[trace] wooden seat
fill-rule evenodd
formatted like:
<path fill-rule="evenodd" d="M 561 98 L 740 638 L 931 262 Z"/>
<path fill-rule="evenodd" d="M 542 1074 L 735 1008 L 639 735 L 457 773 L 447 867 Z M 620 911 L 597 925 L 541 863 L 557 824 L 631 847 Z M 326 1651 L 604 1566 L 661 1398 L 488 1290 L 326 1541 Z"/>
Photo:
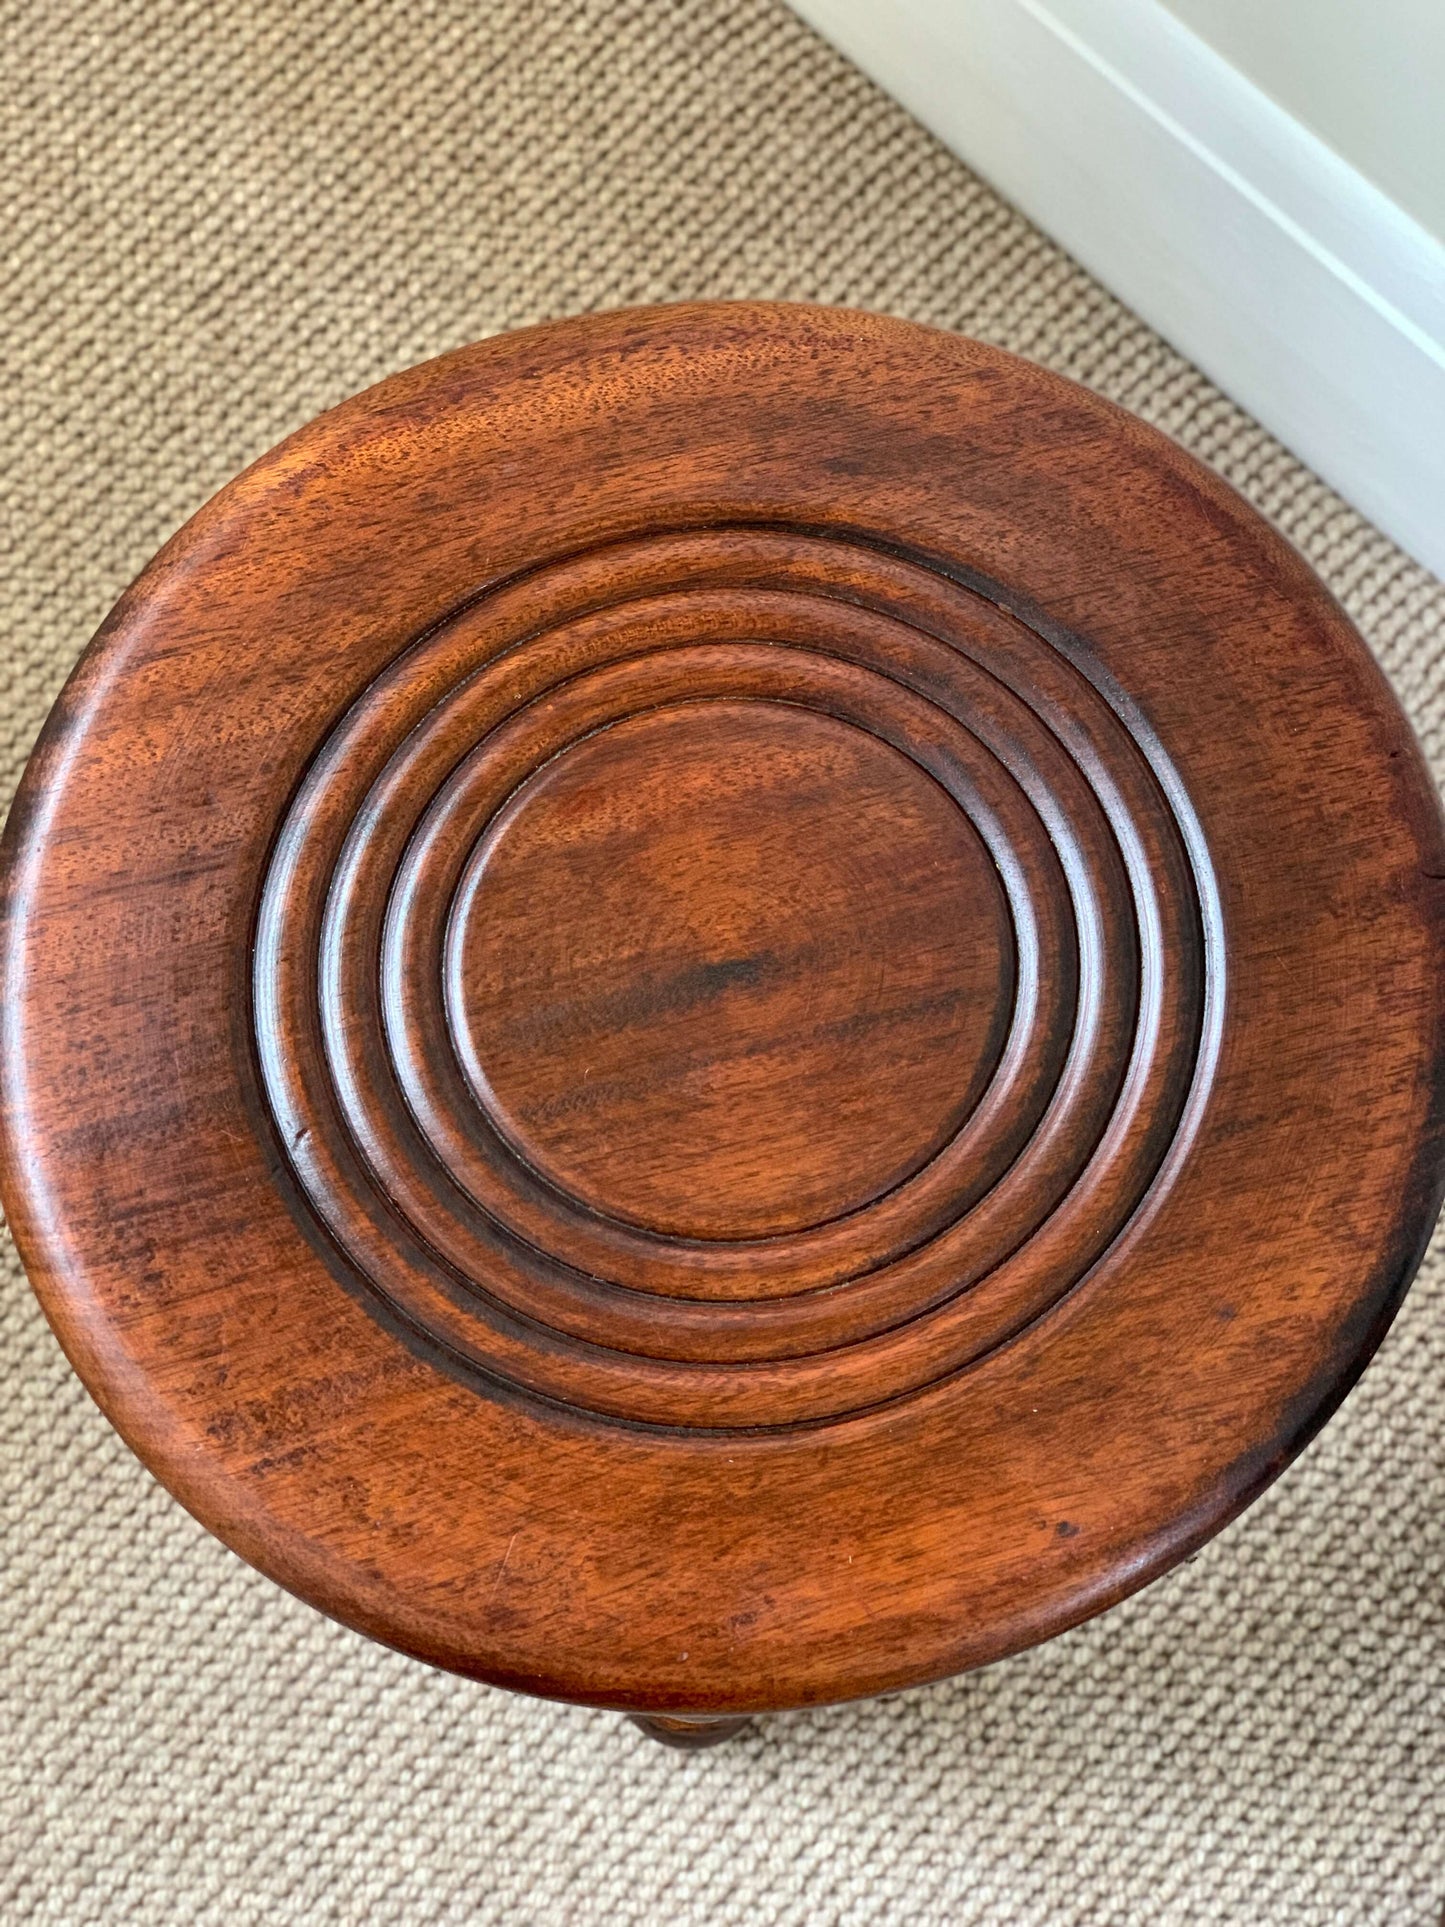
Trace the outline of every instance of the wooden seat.
<path fill-rule="evenodd" d="M 1110 1605 L 1189 1552 L 1246 1504 L 1312 1436 L 1365 1365 L 1414 1272 L 1441 1199 L 1443 838 L 1435 790 L 1395 700 L 1349 623 L 1289 547 L 1226 487 L 1160 435 L 1076 386 L 980 344 L 872 315 L 721 303 L 590 317 L 489 341 L 396 377 L 311 424 L 220 493 L 121 598 L 50 717 L 5 835 L 3 1195 L 29 1274 L 74 1365 L 114 1424 L 176 1496 L 243 1556 L 323 1610 L 426 1661 L 508 1686 L 653 1715 L 658 1735 L 695 1744 L 754 1712 L 882 1692 L 998 1659 Z"/>

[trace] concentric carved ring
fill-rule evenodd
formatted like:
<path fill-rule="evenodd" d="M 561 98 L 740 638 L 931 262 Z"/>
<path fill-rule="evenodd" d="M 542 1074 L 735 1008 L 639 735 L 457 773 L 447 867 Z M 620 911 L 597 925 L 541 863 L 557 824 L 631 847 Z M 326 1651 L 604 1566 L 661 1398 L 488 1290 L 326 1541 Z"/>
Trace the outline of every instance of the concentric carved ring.
<path fill-rule="evenodd" d="M 254 980 L 256 1038 L 268 1100 L 305 1197 L 366 1285 L 468 1369 L 603 1418 L 669 1427 L 762 1429 L 835 1420 L 936 1383 L 994 1349 L 1078 1284 L 1161 1182 L 1197 1075 L 1206 1001 L 1222 989 L 1200 904 L 1203 856 L 1147 738 L 1072 648 L 931 564 L 838 536 L 741 527 L 653 536 L 552 562 L 490 591 L 400 654 L 331 731 L 281 827 L 259 909 Z"/>

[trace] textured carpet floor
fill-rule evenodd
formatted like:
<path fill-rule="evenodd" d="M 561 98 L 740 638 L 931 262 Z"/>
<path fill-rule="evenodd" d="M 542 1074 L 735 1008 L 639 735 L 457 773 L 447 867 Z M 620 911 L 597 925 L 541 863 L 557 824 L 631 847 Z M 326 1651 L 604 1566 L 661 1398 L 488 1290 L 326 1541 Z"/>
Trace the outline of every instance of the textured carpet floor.
<path fill-rule="evenodd" d="M 0 1920 L 75 1923 L 984 1923 L 1436 1926 L 1445 1898 L 1445 1260 L 1435 1255 L 1368 1377 L 1313 1449 L 1244 1519 L 1184 1568 L 1103 1620 L 972 1679 L 836 1712 L 777 1719 L 711 1756 L 665 1754 L 614 1717 L 535 1704 L 434 1675 L 322 1620 L 210 1541 L 132 1462 L 72 1379 L 11 1262 L 3 1284 L 4 1730 L 0 1737 Z M 980 334 L 1087 382 L 1160 424 L 1224 473 L 1301 546 L 1359 622 L 1445 769 L 1445 593 L 790 16 L 765 0 L 558 0 L 552 4 L 308 0 L 209 7 L 196 0 L 35 0 L 11 11 L 4 54 L 5 516 L 0 761 L 8 784 L 66 670 L 118 591 L 166 535 L 238 467 L 317 410 L 391 370 L 483 333 L 571 310 L 697 294 L 787 296 L 874 306 Z"/>

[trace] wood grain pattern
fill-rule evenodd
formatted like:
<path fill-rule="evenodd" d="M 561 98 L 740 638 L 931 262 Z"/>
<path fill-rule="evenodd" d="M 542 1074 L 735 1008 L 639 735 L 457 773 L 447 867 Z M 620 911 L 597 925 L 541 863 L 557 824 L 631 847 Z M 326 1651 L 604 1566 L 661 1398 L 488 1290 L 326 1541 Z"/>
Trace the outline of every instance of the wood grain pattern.
<path fill-rule="evenodd" d="M 1397 705 L 1344 617 L 1279 537 L 1172 444 L 1074 386 L 974 342 L 840 311 L 724 304 L 596 317 L 488 342 L 396 378 L 316 422 L 225 490 L 157 559 L 102 630 L 48 723 L 5 836 L 2 1188 L 31 1277 L 79 1372 L 140 1455 L 230 1545 L 328 1612 L 436 1664 L 531 1690 L 653 1713 L 691 1745 L 723 1736 L 737 1714 L 888 1689 L 991 1660 L 1107 1606 L 1218 1529 L 1301 1447 L 1362 1368 L 1414 1271 L 1441 1198 L 1443 832 L 1435 793 Z"/>

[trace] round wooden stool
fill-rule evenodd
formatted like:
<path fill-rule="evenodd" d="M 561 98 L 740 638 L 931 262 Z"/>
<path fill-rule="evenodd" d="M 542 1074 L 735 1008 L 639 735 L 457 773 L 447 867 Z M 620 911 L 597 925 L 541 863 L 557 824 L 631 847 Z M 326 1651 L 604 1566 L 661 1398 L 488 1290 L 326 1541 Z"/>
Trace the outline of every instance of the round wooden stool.
<path fill-rule="evenodd" d="M 1324 1421 L 1369 1358 L 1418 1263 L 1442 1194 L 1442 817 L 1400 709 L 1351 626 L 1294 553 L 1225 486 L 1161 436 L 1081 388 L 980 344 L 873 316 L 800 307 L 704 305 L 592 317 L 489 341 L 399 376 L 316 421 L 229 486 L 162 552 L 109 618 L 50 717 L 5 841 L 3 1193 L 26 1266 L 71 1360 L 115 1426 L 182 1502 L 239 1553 L 327 1613 L 433 1664 L 528 1691 L 635 1711 L 663 1738 L 711 1739 L 749 1713 L 881 1692 L 992 1661 L 1098 1612 L 1180 1559 L 1248 1503 Z"/>

